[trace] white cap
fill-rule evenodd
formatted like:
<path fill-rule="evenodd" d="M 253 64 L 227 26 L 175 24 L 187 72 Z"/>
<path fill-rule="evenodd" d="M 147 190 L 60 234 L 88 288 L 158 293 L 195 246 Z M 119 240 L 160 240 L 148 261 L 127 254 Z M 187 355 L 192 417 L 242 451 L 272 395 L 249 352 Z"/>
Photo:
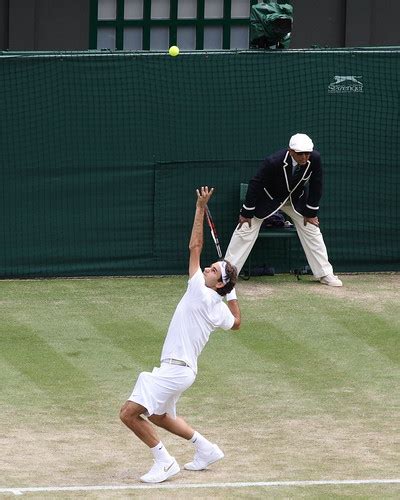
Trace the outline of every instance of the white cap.
<path fill-rule="evenodd" d="M 289 144 L 289 148 L 295 151 L 296 152 L 312 152 L 314 147 L 314 145 L 310 137 L 305 134 L 299 133 L 297 133 L 290 138 Z"/>

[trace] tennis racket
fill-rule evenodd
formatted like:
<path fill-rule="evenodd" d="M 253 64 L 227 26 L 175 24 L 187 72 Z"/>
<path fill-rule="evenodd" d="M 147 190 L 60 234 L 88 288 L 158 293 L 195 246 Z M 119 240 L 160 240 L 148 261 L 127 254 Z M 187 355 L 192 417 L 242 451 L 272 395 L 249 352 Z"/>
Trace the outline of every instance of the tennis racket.
<path fill-rule="evenodd" d="M 205 209 L 205 213 L 208 225 L 209 225 L 211 234 L 218 254 L 219 258 L 222 258 L 222 253 L 219 241 L 218 236 L 214 222 L 208 207 L 206 204 Z"/>

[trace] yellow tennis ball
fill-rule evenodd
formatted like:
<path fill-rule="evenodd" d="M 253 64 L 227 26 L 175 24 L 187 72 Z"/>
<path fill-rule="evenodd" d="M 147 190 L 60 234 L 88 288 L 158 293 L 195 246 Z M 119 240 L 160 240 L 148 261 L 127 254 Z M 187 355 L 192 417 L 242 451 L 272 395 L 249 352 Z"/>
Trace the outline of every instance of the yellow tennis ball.
<path fill-rule="evenodd" d="M 178 55 L 180 51 L 178 47 L 176 46 L 171 46 L 169 49 L 169 55 L 174 57 Z"/>

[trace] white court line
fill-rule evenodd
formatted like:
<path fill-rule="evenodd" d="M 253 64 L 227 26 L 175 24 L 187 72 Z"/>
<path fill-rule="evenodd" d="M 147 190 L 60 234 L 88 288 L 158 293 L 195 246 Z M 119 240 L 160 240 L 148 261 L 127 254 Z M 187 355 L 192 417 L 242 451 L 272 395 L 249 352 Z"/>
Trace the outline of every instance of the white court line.
<path fill-rule="evenodd" d="M 151 485 L 145 484 L 127 485 L 109 485 L 87 486 L 40 487 L 0 488 L 0 493 L 9 493 L 19 496 L 27 493 L 46 492 L 79 492 L 102 491 L 131 490 L 170 489 L 168 490 L 211 488 L 243 488 L 266 487 L 314 486 L 323 485 L 368 485 L 391 484 L 400 484 L 400 479 L 365 479 L 357 480 L 310 480 L 288 481 L 241 482 L 225 483 L 205 483 L 183 484 L 166 483 Z"/>

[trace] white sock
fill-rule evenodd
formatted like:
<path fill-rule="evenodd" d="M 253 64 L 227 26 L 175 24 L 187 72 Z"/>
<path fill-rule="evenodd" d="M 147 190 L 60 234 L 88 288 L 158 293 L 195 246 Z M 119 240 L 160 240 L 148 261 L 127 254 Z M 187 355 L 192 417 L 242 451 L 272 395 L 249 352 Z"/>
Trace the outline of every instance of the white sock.
<path fill-rule="evenodd" d="M 168 464 L 172 462 L 173 458 L 168 452 L 162 442 L 160 441 L 156 446 L 150 449 L 153 455 L 155 461 L 159 463 L 163 463 Z"/>
<path fill-rule="evenodd" d="M 212 445 L 212 443 L 206 439 L 206 438 L 196 431 L 195 431 L 193 436 L 191 439 L 191 441 L 194 445 L 196 449 L 201 450 L 205 450 L 209 449 Z"/>

